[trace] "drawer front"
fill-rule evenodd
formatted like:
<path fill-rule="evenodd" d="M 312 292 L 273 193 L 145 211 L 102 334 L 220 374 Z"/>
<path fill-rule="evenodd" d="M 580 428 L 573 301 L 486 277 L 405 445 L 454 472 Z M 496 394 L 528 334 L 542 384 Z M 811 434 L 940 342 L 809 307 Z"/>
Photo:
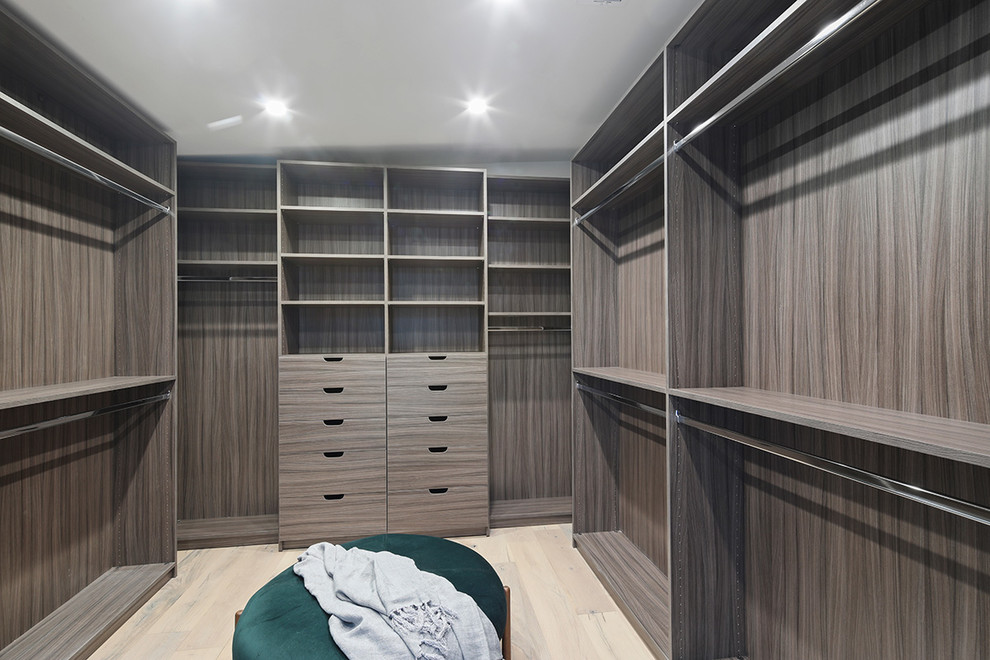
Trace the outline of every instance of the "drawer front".
<path fill-rule="evenodd" d="M 444 445 L 440 444 L 422 448 L 394 450 L 390 447 L 387 458 L 388 470 L 388 488 L 390 492 L 412 490 L 419 488 L 431 488 L 461 486 L 476 486 L 487 487 L 488 473 L 488 449 Z"/>
<path fill-rule="evenodd" d="M 292 449 L 280 448 L 279 481 L 280 496 L 296 493 L 322 496 L 349 493 L 376 492 L 385 490 L 386 454 L 381 450 L 342 450 L 330 448 L 322 449 Z"/>
<path fill-rule="evenodd" d="M 380 388 L 363 386 L 346 386 L 339 388 L 329 388 L 332 392 L 326 392 L 320 388 L 314 388 L 306 392 L 279 392 L 279 421 L 318 421 L 326 419 L 359 418 L 380 418 L 385 416 L 385 387 Z"/>
<path fill-rule="evenodd" d="M 416 385 L 435 380 L 439 383 L 470 382 L 487 382 L 487 358 L 485 354 L 469 353 L 442 353 L 438 354 L 394 354 L 387 357 L 387 378 L 390 387 L 394 385 Z"/>
<path fill-rule="evenodd" d="M 298 447 L 302 448 L 317 443 L 322 447 L 329 449 L 384 449 L 386 445 L 386 420 L 382 418 L 367 419 L 357 418 L 331 418 L 313 421 L 290 421 L 280 418 L 279 425 L 279 445 L 284 448 Z"/>
<path fill-rule="evenodd" d="M 384 361 L 380 361 L 366 366 L 362 364 L 316 362 L 309 360 L 305 362 L 286 362 L 284 357 L 280 363 L 279 380 L 279 392 L 305 392 L 322 388 L 357 387 L 369 388 L 373 391 L 384 391 L 385 379 Z"/>
<path fill-rule="evenodd" d="M 390 382 L 388 390 L 388 416 L 411 416 L 480 415 L 486 413 L 488 400 L 487 381 L 483 380 L 477 383 L 453 383 L 428 381 L 414 386 L 393 386 Z"/>
<path fill-rule="evenodd" d="M 386 496 L 384 492 L 377 493 L 347 494 L 335 499 L 325 499 L 322 495 L 296 494 L 280 496 L 279 510 L 279 538 L 284 547 L 305 547 L 317 542 L 328 541 L 337 543 L 386 532 Z"/>
<path fill-rule="evenodd" d="M 388 493 L 388 527 L 390 533 L 416 533 L 443 536 L 485 534 L 488 528 L 488 489 L 484 487 L 455 487 L 436 489 L 434 493 L 425 488 L 414 490 Z"/>
<path fill-rule="evenodd" d="M 474 448 L 486 448 L 488 444 L 488 424 L 487 415 L 481 414 L 471 415 L 438 415 L 432 416 L 422 415 L 406 417 L 392 417 L 387 420 L 389 449 L 420 449 L 433 446 L 444 445 Z"/>
<path fill-rule="evenodd" d="M 351 379 L 384 377 L 385 359 L 385 354 L 328 354 L 324 355 L 286 355 L 279 358 L 279 372 L 293 378 L 298 374 L 333 374 L 337 377 Z"/>

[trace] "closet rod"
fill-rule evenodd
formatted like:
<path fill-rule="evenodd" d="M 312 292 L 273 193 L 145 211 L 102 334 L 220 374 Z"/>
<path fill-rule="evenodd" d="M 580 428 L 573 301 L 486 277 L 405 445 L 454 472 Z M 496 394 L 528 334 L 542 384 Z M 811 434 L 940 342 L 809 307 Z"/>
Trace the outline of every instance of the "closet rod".
<path fill-rule="evenodd" d="M 870 10 L 885 0 L 862 0 L 840 17 L 821 30 L 818 34 L 753 84 L 707 119 L 699 124 L 685 136 L 672 144 L 666 155 L 671 156 L 692 141 L 714 124 L 762 90 L 819 47 L 852 23 L 866 14 Z"/>
<path fill-rule="evenodd" d="M 570 332 L 571 328 L 559 328 L 540 326 L 489 326 L 488 330 L 494 332 Z"/>
<path fill-rule="evenodd" d="M 623 396 L 603 391 L 580 383 L 576 383 L 576 388 L 581 391 L 641 410 L 666 418 L 667 414 L 666 411 L 634 400 Z"/>
<path fill-rule="evenodd" d="M 128 197 L 157 210 L 169 215 L 173 214 L 170 208 L 152 200 L 96 172 L 67 158 L 0 125 L 0 136 L 5 138 L 31 151 L 57 163 L 79 174 L 96 181 Z"/>
<path fill-rule="evenodd" d="M 215 277 L 201 276 L 178 276 L 177 280 L 180 282 L 239 282 L 243 283 L 262 282 L 277 282 L 277 278 L 270 276 L 259 276 L 255 277 L 245 276 L 219 276 Z"/>
<path fill-rule="evenodd" d="M 582 222 L 613 202 L 624 194 L 632 187 L 662 165 L 665 161 L 667 154 L 663 154 L 645 167 L 633 177 L 607 196 L 603 201 L 593 208 L 580 216 L 574 222 L 574 226 L 579 226 Z"/>
<path fill-rule="evenodd" d="M 68 415 L 23 426 L 0 431 L 0 440 L 23 434 L 89 418 L 110 414 L 137 407 L 168 400 L 171 396 L 171 390 L 160 394 L 112 405 L 106 407 L 80 413 Z"/>
<path fill-rule="evenodd" d="M 841 463 L 724 429 L 691 419 L 675 410 L 674 416 L 677 423 L 692 427 L 720 437 L 854 482 L 913 501 L 986 525 L 990 525 L 990 509 L 870 472 Z"/>

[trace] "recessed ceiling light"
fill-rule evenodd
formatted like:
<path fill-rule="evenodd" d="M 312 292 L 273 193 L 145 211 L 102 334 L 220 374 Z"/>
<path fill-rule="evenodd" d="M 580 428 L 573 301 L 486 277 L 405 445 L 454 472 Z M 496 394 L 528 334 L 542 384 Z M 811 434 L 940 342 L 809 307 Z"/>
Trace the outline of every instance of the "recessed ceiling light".
<path fill-rule="evenodd" d="M 287 104 L 283 101 L 275 99 L 267 99 L 263 104 L 264 111 L 271 116 L 280 118 L 289 115 L 289 110 Z"/>
<path fill-rule="evenodd" d="M 489 108 L 487 101 L 484 98 L 476 97 L 468 101 L 467 106 L 467 111 L 472 114 L 479 115 L 486 113 Z"/>

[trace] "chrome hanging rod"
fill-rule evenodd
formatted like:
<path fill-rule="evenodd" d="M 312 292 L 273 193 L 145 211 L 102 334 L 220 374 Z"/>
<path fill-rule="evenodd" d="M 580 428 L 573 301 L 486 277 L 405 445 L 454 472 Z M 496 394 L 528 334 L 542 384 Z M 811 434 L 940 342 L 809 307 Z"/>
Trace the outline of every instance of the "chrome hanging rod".
<path fill-rule="evenodd" d="M 839 18 L 828 25 L 813 38 L 741 93 L 679 140 L 675 141 L 668 150 L 608 196 L 598 205 L 576 219 L 573 224 L 577 226 L 622 195 L 631 187 L 646 176 L 720 120 L 761 91 L 826 42 L 856 20 L 885 0 L 862 0 Z"/>
<path fill-rule="evenodd" d="M 247 276 L 218 276 L 214 277 L 206 276 L 178 276 L 177 280 L 180 282 L 238 282 L 243 283 L 266 282 L 277 282 L 277 278 L 272 276 L 259 276 L 255 277 Z"/>
<path fill-rule="evenodd" d="M 570 332 L 571 328 L 560 328 L 540 326 L 489 326 L 488 330 L 492 332 Z"/>
<path fill-rule="evenodd" d="M 623 396 L 611 393 L 579 383 L 575 387 L 580 391 L 585 392 L 600 397 L 653 414 L 666 418 L 668 413 L 665 410 L 648 405 Z"/>
<path fill-rule="evenodd" d="M 579 226 L 582 222 L 613 202 L 615 200 L 623 195 L 636 184 L 662 165 L 665 161 L 667 154 L 663 154 L 658 158 L 645 167 L 633 177 L 607 196 L 603 201 L 593 208 L 580 216 L 574 222 L 574 226 Z"/>
<path fill-rule="evenodd" d="M 916 486 L 798 450 L 782 446 L 691 419 L 675 410 L 674 416 L 677 423 L 704 431 L 711 434 L 848 480 L 956 515 L 986 525 L 990 525 L 990 509 Z"/>
<path fill-rule="evenodd" d="M 143 204 L 167 214 L 172 215 L 172 210 L 168 207 L 154 201 L 96 172 L 67 158 L 4 127 L 0 126 L 0 135 L 10 141 L 59 164 L 76 173 L 96 181 L 111 189 Z"/>
<path fill-rule="evenodd" d="M 795 65 L 848 26 L 885 0 L 863 0 L 840 17 L 821 30 L 817 35 L 707 119 L 698 125 L 681 139 L 674 142 L 666 155 L 672 155 L 688 144 L 721 119 L 744 103 L 785 73 Z"/>
<path fill-rule="evenodd" d="M 94 417 L 115 413 L 132 408 L 169 400 L 171 396 L 171 390 L 160 394 L 112 405 L 102 408 L 43 421 L 32 424 L 0 431 L 0 440 L 23 434 Z"/>

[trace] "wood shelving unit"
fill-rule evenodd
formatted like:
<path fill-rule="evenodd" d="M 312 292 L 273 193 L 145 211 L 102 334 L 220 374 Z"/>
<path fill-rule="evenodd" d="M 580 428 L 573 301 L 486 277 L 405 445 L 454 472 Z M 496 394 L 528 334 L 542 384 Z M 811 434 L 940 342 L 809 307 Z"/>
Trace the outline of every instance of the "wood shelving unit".
<path fill-rule="evenodd" d="M 751 3 L 706 0 L 673 38 L 649 71 L 666 71 L 666 85 L 635 86 L 573 162 L 573 209 L 582 216 L 608 199 L 607 212 L 590 213 L 573 232 L 575 436 L 575 542 L 658 654 L 672 658 L 979 657 L 990 652 L 977 612 L 990 606 L 990 596 L 945 563 L 986 573 L 990 556 L 985 529 L 973 519 L 899 494 L 929 491 L 987 508 L 990 459 L 989 363 L 982 347 L 990 336 L 984 317 L 988 196 L 983 188 L 986 126 L 953 119 L 986 110 L 986 93 L 959 95 L 959 89 L 983 89 L 990 3 L 769 0 Z M 663 165 L 635 184 L 637 170 L 663 156 Z M 632 590 L 643 582 L 664 602 L 650 602 Z M 646 116 L 643 100 L 667 116 Z M 646 257 L 648 236 L 660 247 Z"/>
<path fill-rule="evenodd" d="M 175 220 L 162 209 L 175 209 L 175 143 L 161 129 L 86 68 L 48 42 L 41 33 L 3 5 L 0 16 L 0 215 L 4 217 L 0 254 L 5 276 L 0 284 L 0 430 L 1 500 L 0 538 L 0 658 L 86 657 L 175 573 L 174 401 L 168 398 L 176 378 L 175 269 Z"/>
<path fill-rule="evenodd" d="M 277 538 L 274 525 L 261 532 L 253 521 L 277 513 L 276 467 L 277 315 L 278 225 L 275 164 L 268 162 L 217 162 L 181 158 L 178 165 L 179 193 L 183 205 L 178 212 L 178 246 L 180 357 L 178 460 L 178 546 L 183 549 L 272 542 Z"/>

